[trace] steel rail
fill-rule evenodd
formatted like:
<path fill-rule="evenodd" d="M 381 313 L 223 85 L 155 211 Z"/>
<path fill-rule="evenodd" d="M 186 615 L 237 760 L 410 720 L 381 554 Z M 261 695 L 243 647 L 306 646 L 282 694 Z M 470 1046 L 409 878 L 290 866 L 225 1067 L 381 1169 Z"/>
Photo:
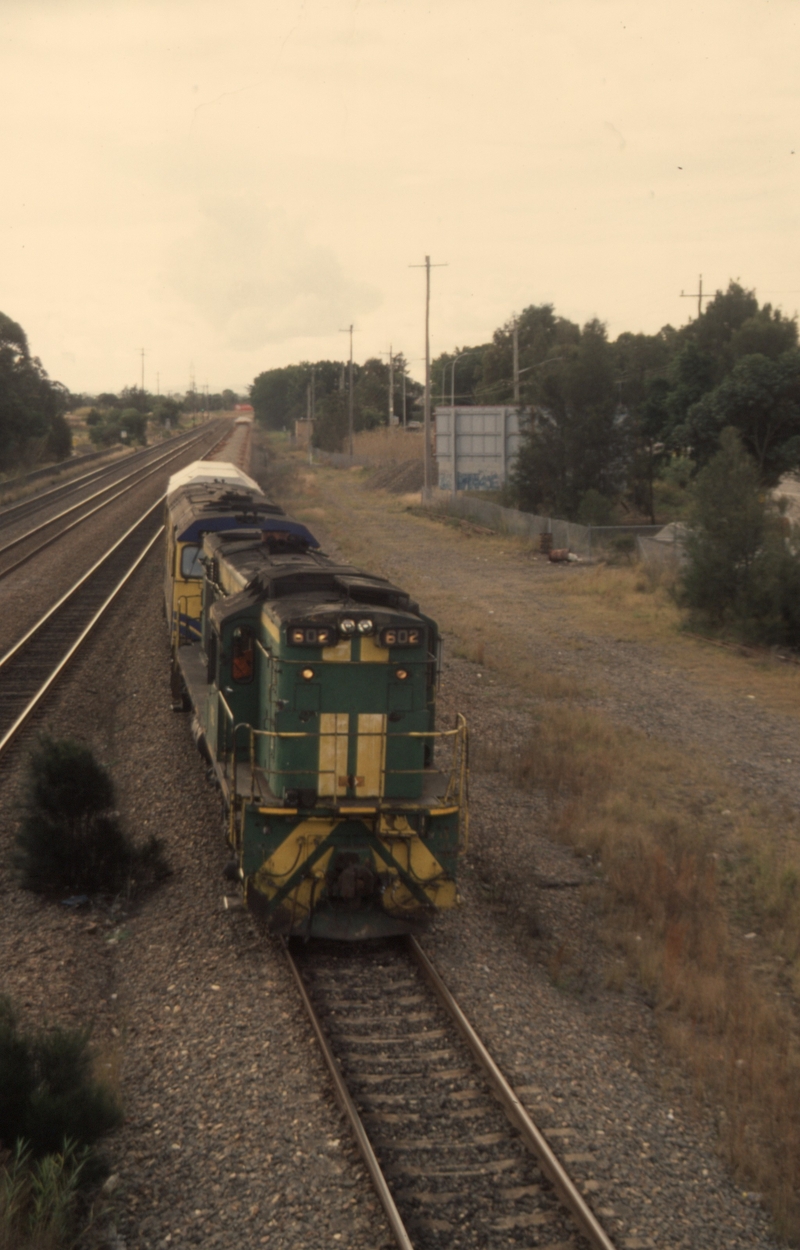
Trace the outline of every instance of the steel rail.
<path fill-rule="evenodd" d="M 45 542 L 23 558 L 0 573 L 0 579 L 79 524 L 135 487 L 169 463 L 183 454 L 196 444 L 204 441 L 201 435 L 177 448 L 172 448 L 169 452 L 159 456 L 153 461 L 140 466 L 86 498 L 74 504 L 39 524 L 30 530 L 0 547 L 0 557 L 56 523 L 133 478 L 137 479 L 65 527 L 53 538 Z"/>
<path fill-rule="evenodd" d="M 541 1168 L 595 1250 L 615 1250 L 614 1245 L 540 1131 L 533 1122 L 511 1086 L 501 1072 L 434 966 L 413 936 L 408 936 L 407 944 L 428 983 L 450 1016 L 495 1090 L 510 1120 L 518 1130 L 526 1146 L 536 1157 Z"/>
<path fill-rule="evenodd" d="M 16 735 L 60 675 L 134 572 L 165 530 L 162 524 L 127 570 L 55 667 L 0 740 L 0 757 Z M 48 611 L 0 660 L 0 672 L 20 649 L 36 635 L 62 606 L 99 570 L 125 540 L 139 528 L 163 501 L 166 496 L 162 495 L 91 568 Z"/>
<path fill-rule="evenodd" d="M 159 448 L 148 447 L 112 461 L 108 461 L 77 477 L 65 480 L 44 491 L 32 494 L 17 502 L 0 509 L 0 527 L 6 527 L 47 505 L 83 486 L 87 486 L 107 475 L 114 473 L 117 469 L 127 467 L 133 462 L 145 458 L 155 450 L 163 450 L 166 441 L 172 446 L 189 446 L 199 436 L 194 429 L 174 436 L 160 444 Z M 9 488 L 14 484 L 8 483 Z"/>
<path fill-rule="evenodd" d="M 53 545 L 65 535 L 114 501 L 143 483 L 146 479 L 191 449 L 195 443 L 203 441 L 201 437 L 183 444 L 179 449 L 172 449 L 170 454 L 159 458 L 158 462 L 153 467 L 145 465 L 120 481 L 126 481 L 128 477 L 136 477 L 136 480 L 76 519 L 14 562 L 0 571 L 0 580 L 2 580 L 42 551 Z M 0 548 L 0 556 L 11 547 L 18 545 L 40 530 L 48 528 L 50 524 L 87 503 L 120 483 L 117 481 L 101 491 L 46 522 L 4 547 Z"/>
<path fill-rule="evenodd" d="M 326 1038 L 300 973 L 286 943 L 283 942 L 284 951 L 303 1003 L 333 1081 L 336 1098 L 351 1125 L 360 1152 L 387 1218 L 393 1235 L 400 1250 L 415 1250 L 396 1206 L 387 1182 L 381 1169 L 358 1111 L 348 1089 L 337 1060 Z"/>

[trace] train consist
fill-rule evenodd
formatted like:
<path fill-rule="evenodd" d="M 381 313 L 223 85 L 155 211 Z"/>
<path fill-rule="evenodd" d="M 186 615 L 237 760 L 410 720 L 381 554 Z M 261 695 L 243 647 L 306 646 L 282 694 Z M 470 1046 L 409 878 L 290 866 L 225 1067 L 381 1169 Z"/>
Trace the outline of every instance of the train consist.
<path fill-rule="evenodd" d="M 241 880 L 246 902 L 274 931 L 289 936 L 361 939 L 423 930 L 437 913 L 457 904 L 456 865 L 466 843 L 467 730 L 462 716 L 452 729 L 436 730 L 435 711 L 440 643 L 437 627 L 402 590 L 383 579 L 327 557 L 306 527 L 289 517 L 234 466 L 199 462 L 170 480 L 166 512 L 166 602 L 171 631 L 175 695 L 193 712 L 193 729 L 213 768 L 226 804 L 229 840 L 234 857 L 228 869 Z"/>

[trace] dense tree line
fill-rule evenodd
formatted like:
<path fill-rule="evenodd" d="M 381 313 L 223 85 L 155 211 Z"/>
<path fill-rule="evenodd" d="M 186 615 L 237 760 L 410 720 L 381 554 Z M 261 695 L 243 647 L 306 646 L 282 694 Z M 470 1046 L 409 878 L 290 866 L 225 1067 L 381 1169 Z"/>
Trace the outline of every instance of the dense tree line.
<path fill-rule="evenodd" d="M 533 305 L 495 331 L 490 342 L 443 353 L 431 363 L 433 403 L 484 404 L 514 404 L 514 336 L 517 332 L 520 404 L 528 413 L 512 485 L 515 504 L 527 510 L 602 524 L 615 512 L 655 519 L 654 482 L 665 477 L 694 477 L 719 451 L 722 431 L 730 426 L 738 431 L 744 449 L 754 458 L 762 485 L 773 486 L 785 472 L 800 468 L 800 359 L 796 321 L 758 300 L 754 292 L 733 281 L 710 300 L 702 314 L 679 330 L 667 325 L 654 335 L 626 332 L 610 341 L 603 323 L 595 319 L 582 327 L 558 315 L 551 304 Z M 269 429 L 289 428 L 309 414 L 313 386 L 316 446 L 342 450 L 348 430 L 348 365 L 340 361 L 318 361 L 268 370 L 257 375 L 250 392 L 257 419 Z M 389 367 L 383 360 L 373 359 L 353 366 L 354 430 L 367 429 L 388 420 Z M 396 357 L 393 415 L 402 419 L 399 378 L 406 362 Z M 423 388 L 407 379 L 407 420 Z"/>
<path fill-rule="evenodd" d="M 318 361 L 271 369 L 258 375 L 251 388 L 250 396 L 257 420 L 269 429 L 292 429 L 296 420 L 307 418 L 313 407 L 315 445 L 326 450 L 342 450 L 348 437 L 349 367 L 348 362 Z M 353 423 L 355 432 L 389 422 L 390 369 L 388 364 L 377 358 L 370 358 L 363 364 L 353 363 Z M 408 370 L 404 357 L 399 353 L 394 356 L 394 388 L 392 415 L 401 422 L 408 421 L 423 389 L 420 384 L 406 377 L 406 410 L 403 414 L 402 374 Z"/>
<path fill-rule="evenodd" d="M 700 316 L 678 331 L 669 325 L 653 335 L 623 333 L 610 342 L 602 323 L 594 320 L 581 327 L 556 315 L 551 305 L 528 306 L 517 320 L 521 404 L 531 409 L 513 482 L 519 505 L 533 511 L 592 520 L 616 503 L 635 513 L 653 514 L 653 480 L 678 456 L 696 473 L 719 451 L 722 429 L 733 427 L 756 462 L 762 484 L 773 486 L 783 473 L 800 467 L 800 361 L 796 322 L 766 304 L 760 307 L 755 293 L 732 281 L 725 292 L 719 290 Z M 455 366 L 457 403 L 513 403 L 513 321 L 496 330 L 491 343 L 444 354 L 432 363 L 434 396 L 449 404 L 453 362 Z"/>
<path fill-rule="evenodd" d="M 41 460 L 59 460 L 68 457 L 71 449 L 71 433 L 64 414 L 71 406 L 71 394 L 59 383 L 51 381 L 38 358 L 31 356 L 25 332 L 20 325 L 0 312 L 0 472 L 9 472 L 19 466 Z"/>

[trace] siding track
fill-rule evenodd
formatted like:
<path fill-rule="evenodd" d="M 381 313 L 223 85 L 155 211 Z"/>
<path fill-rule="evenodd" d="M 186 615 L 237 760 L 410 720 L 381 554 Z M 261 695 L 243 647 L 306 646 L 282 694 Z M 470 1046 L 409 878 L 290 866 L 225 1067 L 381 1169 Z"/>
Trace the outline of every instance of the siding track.
<path fill-rule="evenodd" d="M 536 1247 L 552 1250 L 613 1250 L 613 1245 L 540 1132 L 536 1128 L 419 945 L 412 938 L 406 943 L 389 941 L 350 948 L 317 942 L 296 955 L 286 953 L 334 1081 L 338 1098 L 354 1128 L 358 1142 L 398 1244 L 406 1250 Z"/>

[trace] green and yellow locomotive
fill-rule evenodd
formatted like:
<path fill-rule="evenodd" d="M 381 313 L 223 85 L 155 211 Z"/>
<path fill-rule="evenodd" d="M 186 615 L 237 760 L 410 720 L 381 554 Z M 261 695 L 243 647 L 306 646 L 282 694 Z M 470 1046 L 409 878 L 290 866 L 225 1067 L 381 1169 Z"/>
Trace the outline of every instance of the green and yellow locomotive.
<path fill-rule="evenodd" d="M 399 587 L 316 551 L 301 533 L 248 527 L 205 533 L 199 561 L 204 571 L 200 641 L 180 638 L 176 666 L 194 712 L 193 730 L 211 759 L 228 811 L 228 835 L 248 905 L 263 916 L 271 930 L 287 935 L 353 939 L 421 931 L 435 915 L 457 903 L 456 866 L 466 842 L 467 733 L 461 716 L 452 729 L 436 730 L 435 711 L 439 646 L 438 628 Z"/>

